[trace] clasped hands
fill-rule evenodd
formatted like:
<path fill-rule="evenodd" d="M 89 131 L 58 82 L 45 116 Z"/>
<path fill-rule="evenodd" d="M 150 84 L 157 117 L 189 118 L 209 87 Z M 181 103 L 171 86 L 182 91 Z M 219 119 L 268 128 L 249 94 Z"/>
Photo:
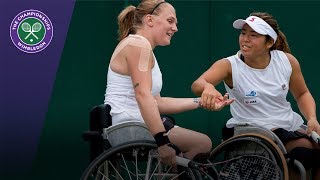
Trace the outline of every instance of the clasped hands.
<path fill-rule="evenodd" d="M 203 108 L 212 111 L 219 111 L 224 107 L 231 104 L 231 103 L 235 101 L 235 99 L 229 99 L 229 96 L 227 92 L 223 97 L 221 94 L 221 93 L 214 89 L 204 89 L 204 90 L 201 96 L 200 105 Z"/>

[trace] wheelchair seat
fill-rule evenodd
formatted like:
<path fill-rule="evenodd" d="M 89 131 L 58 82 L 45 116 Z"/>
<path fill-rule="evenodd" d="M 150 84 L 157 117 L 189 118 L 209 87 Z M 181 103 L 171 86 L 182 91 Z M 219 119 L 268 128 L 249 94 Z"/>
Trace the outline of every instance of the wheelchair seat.
<path fill-rule="evenodd" d="M 145 124 L 141 122 L 131 121 L 126 121 L 103 129 L 103 135 L 102 133 L 103 138 L 108 140 L 112 147 L 117 146 L 121 144 L 128 143 L 141 140 L 146 141 L 155 142 L 154 138 L 153 137 Z"/>

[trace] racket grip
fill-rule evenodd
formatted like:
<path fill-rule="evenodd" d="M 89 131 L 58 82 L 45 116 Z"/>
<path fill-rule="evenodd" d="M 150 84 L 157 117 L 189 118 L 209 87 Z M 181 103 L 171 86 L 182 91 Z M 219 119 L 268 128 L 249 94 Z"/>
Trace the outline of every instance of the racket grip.
<path fill-rule="evenodd" d="M 189 167 L 189 162 L 190 164 L 191 160 L 178 156 L 176 156 L 176 161 L 178 165 L 185 167 Z"/>
<path fill-rule="evenodd" d="M 314 131 L 312 131 L 311 134 L 312 139 L 317 143 L 320 144 L 320 136 Z"/>

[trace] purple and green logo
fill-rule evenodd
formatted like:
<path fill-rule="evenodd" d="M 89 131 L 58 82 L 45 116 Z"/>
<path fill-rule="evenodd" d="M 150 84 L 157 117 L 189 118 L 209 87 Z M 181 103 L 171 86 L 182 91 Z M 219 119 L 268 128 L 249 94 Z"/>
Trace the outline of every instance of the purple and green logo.
<path fill-rule="evenodd" d="M 10 27 L 10 36 L 12 41 L 17 48 L 24 52 L 29 53 L 36 53 L 41 51 L 45 49 L 50 43 L 52 39 L 53 35 L 53 26 L 50 20 L 43 12 L 37 10 L 29 9 L 31 10 L 26 10 L 19 13 L 13 20 Z"/>

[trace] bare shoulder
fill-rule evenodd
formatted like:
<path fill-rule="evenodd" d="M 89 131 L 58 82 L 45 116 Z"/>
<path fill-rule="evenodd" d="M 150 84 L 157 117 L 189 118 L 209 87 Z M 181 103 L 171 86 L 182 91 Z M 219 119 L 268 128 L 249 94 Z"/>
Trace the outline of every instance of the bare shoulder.
<path fill-rule="evenodd" d="M 288 58 L 289 61 L 293 69 L 300 68 L 300 66 L 299 62 L 296 57 L 289 53 L 285 53 Z"/>
<path fill-rule="evenodd" d="M 224 59 L 220 59 L 214 62 L 210 68 L 206 71 L 205 75 L 211 79 L 213 79 L 224 80 L 224 79 L 229 77 L 232 73 L 232 71 L 231 64 L 229 60 L 222 58 Z"/>
<path fill-rule="evenodd" d="M 133 36 L 129 36 L 127 39 L 127 41 L 128 45 L 132 46 L 146 49 L 151 50 L 152 50 L 151 44 L 150 43 L 145 37 L 137 35 L 131 35 Z"/>
<path fill-rule="evenodd" d="M 298 63 L 299 65 L 299 63 L 296 57 L 289 53 L 285 53 L 287 57 L 288 58 L 290 63 L 293 64 L 294 63 Z"/>
<path fill-rule="evenodd" d="M 231 72 L 231 64 L 229 60 L 224 58 L 222 59 L 220 59 L 215 62 L 214 61 L 213 67 L 221 69 L 228 72 Z"/>
<path fill-rule="evenodd" d="M 147 39 L 142 36 L 136 35 L 130 35 L 124 39 L 118 44 L 117 49 L 119 51 L 123 50 L 123 48 L 125 52 L 128 52 L 128 54 L 135 53 L 135 52 L 140 53 L 141 50 L 145 50 L 149 52 L 153 50 L 152 49 L 150 42 Z"/>
<path fill-rule="evenodd" d="M 224 58 L 222 59 L 220 59 L 214 62 L 213 65 L 224 66 L 224 67 L 231 66 L 231 64 L 229 60 Z"/>
<path fill-rule="evenodd" d="M 229 66 L 231 66 L 231 64 L 229 60 L 224 58 L 219 60 L 220 61 L 226 65 Z"/>

